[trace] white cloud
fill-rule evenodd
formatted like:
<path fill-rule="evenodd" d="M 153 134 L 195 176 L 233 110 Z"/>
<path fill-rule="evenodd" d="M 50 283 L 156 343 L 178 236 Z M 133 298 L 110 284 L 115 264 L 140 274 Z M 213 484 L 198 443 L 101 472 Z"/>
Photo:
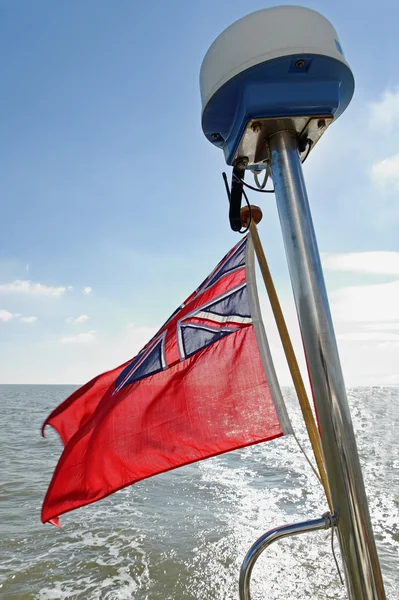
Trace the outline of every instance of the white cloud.
<path fill-rule="evenodd" d="M 323 258 L 323 267 L 329 270 L 349 272 L 354 272 L 368 274 L 388 275 L 399 276 L 399 252 L 379 251 L 372 251 L 370 252 L 359 252 L 353 253 L 325 255 Z"/>
<path fill-rule="evenodd" d="M 386 323 L 371 323 L 364 325 L 367 329 L 384 331 L 399 330 L 399 322 L 388 322 Z"/>
<path fill-rule="evenodd" d="M 330 294 L 332 311 L 334 319 L 341 321 L 364 322 L 386 322 L 399 321 L 399 280 L 382 284 L 354 286 L 348 287 L 335 291 Z"/>
<path fill-rule="evenodd" d="M 20 322 L 25 323 L 32 323 L 38 320 L 38 317 L 34 316 L 27 317 L 23 317 L 22 314 L 18 313 L 12 313 L 9 311 L 4 309 L 0 309 L 0 322 L 7 322 L 13 319 L 18 319 L 19 317 Z"/>
<path fill-rule="evenodd" d="M 134 323 L 129 323 L 126 327 L 128 333 L 128 337 L 129 341 L 132 340 L 135 342 L 134 347 L 135 351 L 137 352 L 143 348 L 152 338 L 156 334 L 158 330 L 157 328 L 145 326 L 139 326 Z"/>
<path fill-rule="evenodd" d="M 77 324 L 82 324 L 89 320 L 89 316 L 84 314 L 83 314 L 76 318 L 75 317 L 74 323 Z"/>
<path fill-rule="evenodd" d="M 38 319 L 39 318 L 35 316 L 31 316 L 29 317 L 21 317 L 20 321 L 24 323 L 32 323 L 37 321 Z"/>
<path fill-rule="evenodd" d="M 61 338 L 60 342 L 63 344 L 90 344 L 96 341 L 96 331 L 88 331 L 90 332 L 77 334 L 76 336 L 70 336 Z"/>
<path fill-rule="evenodd" d="M 65 293 L 66 289 L 64 286 L 60 286 L 56 287 L 52 286 L 48 286 L 40 283 L 33 283 L 28 280 L 16 280 L 12 283 L 0 284 L 0 292 L 4 293 L 27 294 L 35 296 L 40 296 L 57 298 L 61 296 Z"/>
<path fill-rule="evenodd" d="M 379 331 L 373 332 L 366 332 L 358 331 L 358 332 L 338 334 L 337 339 L 340 341 L 360 341 L 395 342 L 399 342 L 399 334 L 392 333 Z"/>
<path fill-rule="evenodd" d="M 369 385 L 389 383 L 399 383 L 399 341 L 390 334 L 399 334 L 399 316 L 389 320 L 389 314 L 399 310 L 399 287 L 391 284 L 370 286 L 346 287 L 329 294 L 334 326 L 338 341 L 339 352 L 346 385 Z M 281 385 L 293 385 L 273 317 L 260 285 L 260 295 L 263 317 L 276 371 Z M 306 386 L 308 378 L 301 337 L 297 322 L 296 312 L 291 295 L 281 289 L 280 300 L 297 358 Z M 396 298 L 396 308 L 394 298 L 389 302 L 391 291 Z M 385 310 L 385 301 L 389 310 Z"/>
<path fill-rule="evenodd" d="M 386 90 L 379 101 L 370 104 L 371 122 L 372 127 L 380 132 L 390 134 L 398 124 L 399 102 L 399 87 L 394 91 Z"/>
<path fill-rule="evenodd" d="M 83 293 L 86 295 L 90 294 L 92 292 L 92 288 L 88 286 L 83 289 Z"/>
<path fill-rule="evenodd" d="M 68 291 L 73 291 L 73 286 L 69 285 L 67 288 Z"/>
<path fill-rule="evenodd" d="M 71 317 L 70 317 L 66 319 L 66 323 L 70 324 L 71 323 L 78 325 L 82 324 L 88 321 L 89 320 L 89 316 L 84 314 L 75 318 Z"/>
<path fill-rule="evenodd" d="M 7 380 L 0 367 L 0 382 L 16 381 L 25 383 L 34 382 L 83 384 L 99 374 L 114 368 L 134 357 L 153 336 L 159 327 L 133 325 L 128 328 L 115 327 L 108 334 L 90 331 L 90 338 L 79 336 L 68 337 L 67 341 L 58 340 L 56 345 L 50 341 L 42 346 L 42 354 L 33 356 L 33 360 L 28 360 L 22 373 L 13 362 L 7 372 Z M 44 361 L 52 365 L 51 369 L 40 370 L 38 366 Z M 68 359 L 64 359 L 67 351 Z M 166 319 L 162 318 L 162 322 Z"/>
<path fill-rule="evenodd" d="M 399 190 L 399 153 L 396 154 L 373 164 L 371 168 L 371 178 L 374 184 L 383 188 L 391 187 L 395 190 Z"/>
<path fill-rule="evenodd" d="M 13 319 L 16 315 L 4 309 L 0 309 L 0 322 L 7 322 Z"/>

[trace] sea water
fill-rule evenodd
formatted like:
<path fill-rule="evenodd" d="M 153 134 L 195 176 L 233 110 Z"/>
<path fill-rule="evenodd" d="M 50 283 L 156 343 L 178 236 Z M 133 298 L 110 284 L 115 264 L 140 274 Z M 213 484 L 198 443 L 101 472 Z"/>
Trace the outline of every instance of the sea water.
<path fill-rule="evenodd" d="M 73 386 L 0 386 L 0 599 L 49 599 L 229 600 L 238 599 L 238 578 L 241 562 L 252 543 L 267 530 L 279 525 L 320 517 L 327 509 L 322 489 L 291 436 L 237 451 L 145 480 L 97 503 L 61 516 L 62 530 L 40 523 L 41 503 L 62 447 L 57 435 L 48 427 L 46 440 L 40 437 L 40 427 L 47 414 L 74 390 Z M 399 599 L 399 388 L 395 387 L 349 388 L 348 393 L 387 595 L 390 600 Z M 331 551 L 331 531 L 321 531 L 277 542 L 263 554 L 254 570 L 251 588 L 253 599 L 345 599 L 347 593 L 340 583 Z M 285 388 L 284 393 L 290 414 L 300 440 L 309 448 L 293 391 Z M 337 539 L 334 544 L 340 561 Z"/>

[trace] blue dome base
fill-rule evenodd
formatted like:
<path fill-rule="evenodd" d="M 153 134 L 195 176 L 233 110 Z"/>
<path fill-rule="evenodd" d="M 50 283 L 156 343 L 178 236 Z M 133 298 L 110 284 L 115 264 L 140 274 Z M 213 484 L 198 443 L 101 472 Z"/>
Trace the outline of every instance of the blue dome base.
<path fill-rule="evenodd" d="M 231 165 L 239 144 L 248 122 L 253 119 L 276 117 L 331 115 L 336 119 L 345 109 L 351 100 L 354 90 L 354 79 L 351 71 L 345 63 L 330 57 L 314 54 L 281 57 L 265 62 L 243 71 L 223 85 L 210 99 L 204 109 L 202 117 L 202 127 L 204 133 L 211 143 L 224 150 L 226 162 Z"/>

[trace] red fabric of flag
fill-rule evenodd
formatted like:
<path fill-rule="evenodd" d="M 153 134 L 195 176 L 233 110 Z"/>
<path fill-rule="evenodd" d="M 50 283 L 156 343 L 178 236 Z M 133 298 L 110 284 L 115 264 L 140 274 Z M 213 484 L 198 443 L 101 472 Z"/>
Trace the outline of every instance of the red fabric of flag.
<path fill-rule="evenodd" d="M 244 238 L 222 261 L 198 289 L 185 301 L 141 352 L 131 361 L 94 379 L 74 393 L 49 416 L 43 426 L 51 425 L 58 431 L 65 446 L 54 473 L 43 504 L 42 521 L 56 523 L 59 515 L 102 498 L 139 480 L 206 458 L 283 435 L 281 412 L 276 403 L 276 385 L 269 386 L 265 376 L 265 361 L 259 350 L 259 331 L 255 328 L 247 277 L 248 238 Z"/>

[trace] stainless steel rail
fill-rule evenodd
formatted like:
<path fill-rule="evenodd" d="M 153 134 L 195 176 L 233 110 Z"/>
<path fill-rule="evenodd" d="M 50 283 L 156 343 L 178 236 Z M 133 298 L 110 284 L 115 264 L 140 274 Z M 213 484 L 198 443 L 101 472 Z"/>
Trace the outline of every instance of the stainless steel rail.
<path fill-rule="evenodd" d="M 274 542 L 278 540 L 286 537 L 323 529 L 327 529 L 331 527 L 331 519 L 326 515 L 321 518 L 279 527 L 271 530 L 260 537 L 252 546 L 245 557 L 240 571 L 239 586 L 240 600 L 250 600 L 250 581 L 253 568 L 257 560 L 263 551 Z"/>

